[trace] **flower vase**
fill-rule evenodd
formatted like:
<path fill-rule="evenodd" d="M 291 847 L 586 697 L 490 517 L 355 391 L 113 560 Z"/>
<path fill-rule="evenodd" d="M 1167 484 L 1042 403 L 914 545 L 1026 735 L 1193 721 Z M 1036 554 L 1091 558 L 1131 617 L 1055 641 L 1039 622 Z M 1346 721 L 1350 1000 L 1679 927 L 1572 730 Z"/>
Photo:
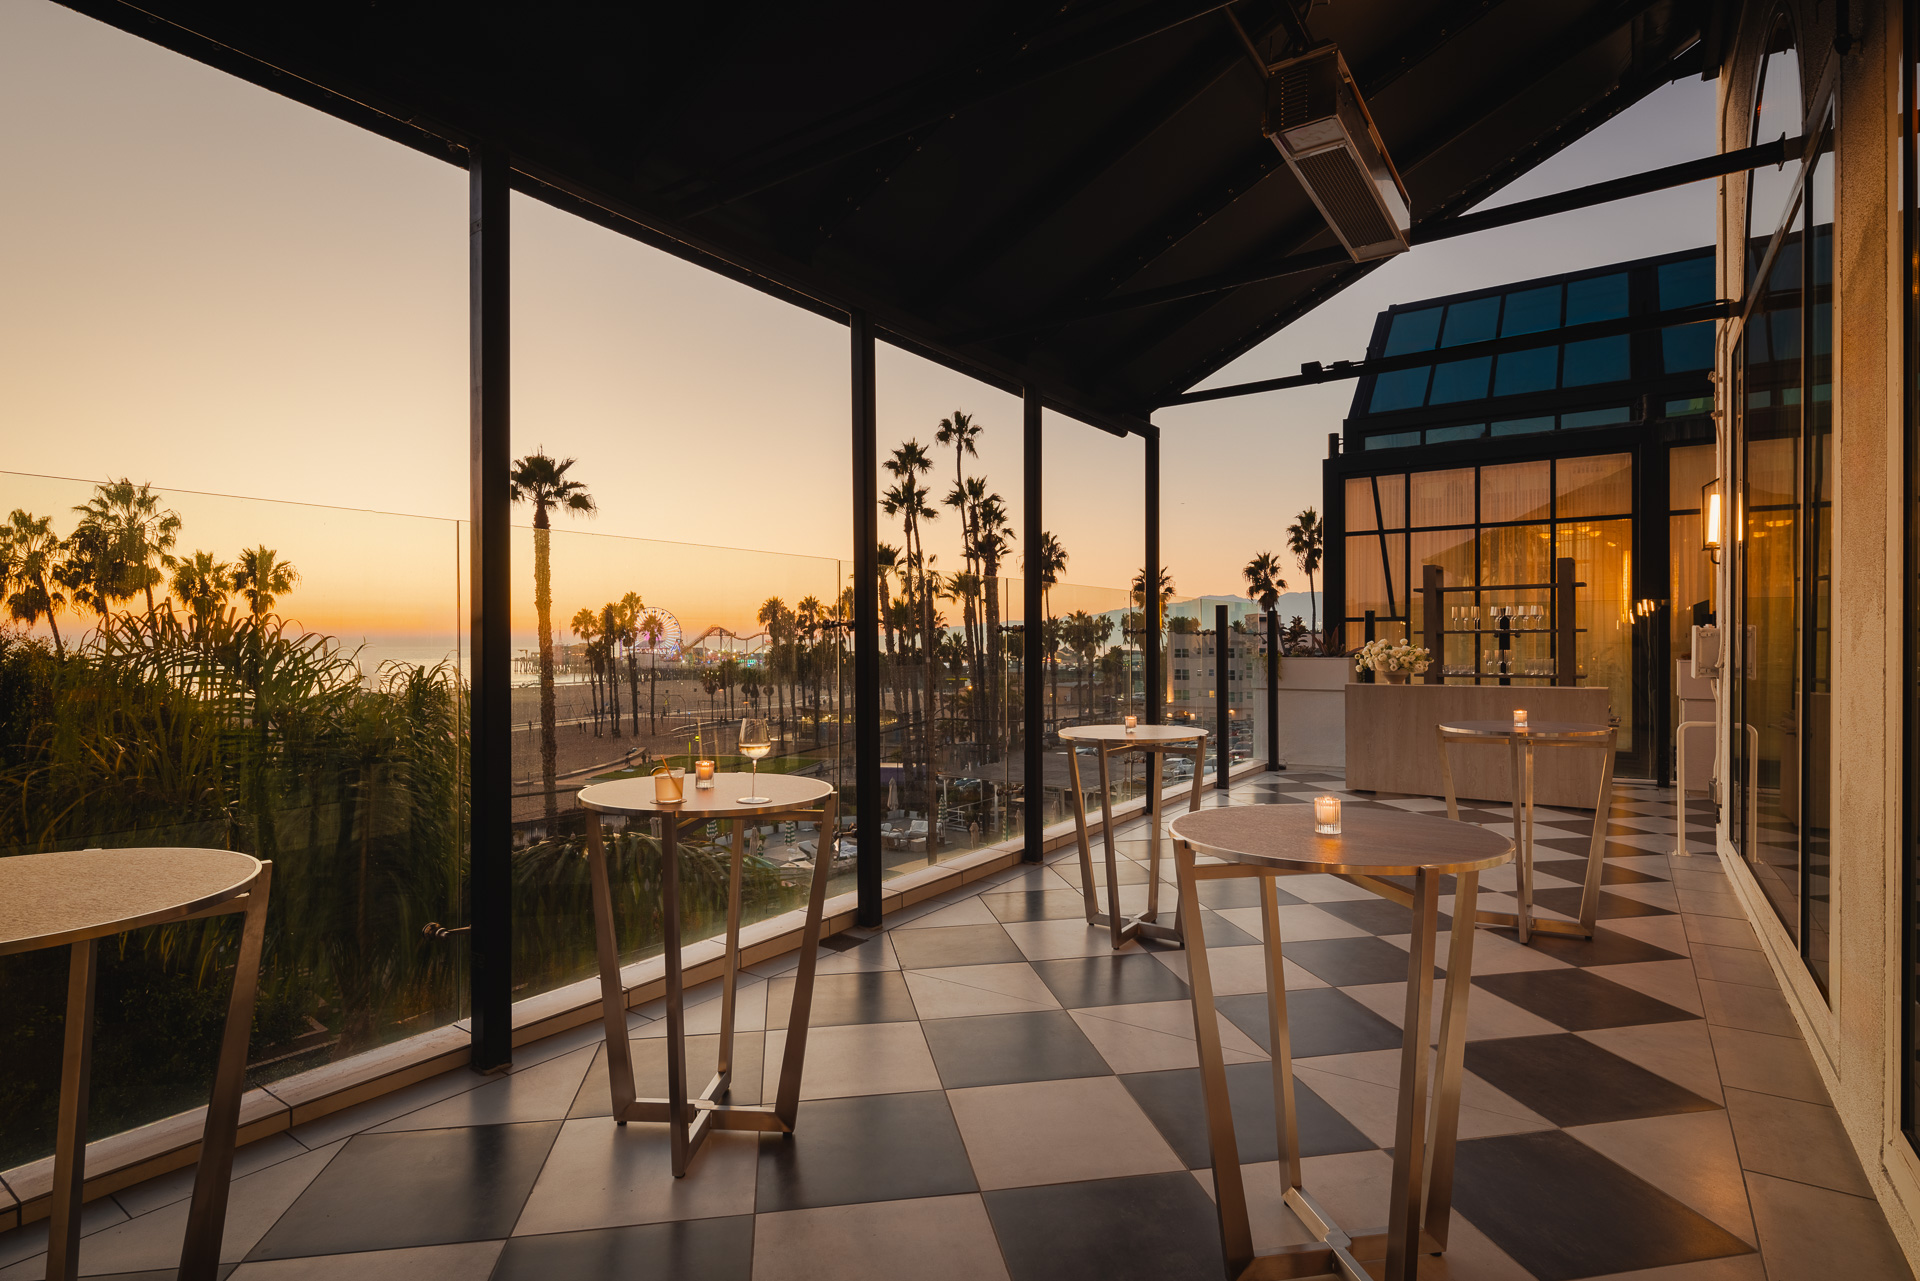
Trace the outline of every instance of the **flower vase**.
<path fill-rule="evenodd" d="M 1408 673 L 1402 669 L 1395 669 L 1379 673 L 1387 683 L 1397 685 L 1406 683 L 1408 679 Z"/>

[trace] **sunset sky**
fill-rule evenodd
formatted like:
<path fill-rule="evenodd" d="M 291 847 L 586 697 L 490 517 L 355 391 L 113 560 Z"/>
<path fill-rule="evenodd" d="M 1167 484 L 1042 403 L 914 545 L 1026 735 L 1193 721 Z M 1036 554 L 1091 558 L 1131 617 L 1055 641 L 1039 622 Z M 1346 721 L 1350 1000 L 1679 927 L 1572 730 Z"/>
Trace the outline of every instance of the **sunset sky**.
<path fill-rule="evenodd" d="M 467 508 L 466 174 L 41 0 L 0 0 L 0 157 L 11 195 L 0 207 L 0 469 L 90 481 L 123 474 L 167 488 L 440 518 L 425 521 L 192 500 L 184 543 L 232 555 L 244 541 L 276 544 L 306 575 L 291 611 L 373 631 L 411 631 L 457 615 L 451 525 Z M 739 618 L 770 593 L 794 599 L 833 577 L 829 564 L 622 543 L 615 535 L 827 558 L 850 556 L 846 329 L 546 207 L 515 197 L 515 449 L 576 457 L 603 510 L 565 545 L 583 549 L 555 590 L 562 611 L 631 589 L 690 618 Z M 1164 551 L 1181 595 L 1244 590 L 1238 569 L 1258 550 L 1280 547 L 1290 515 L 1320 501 L 1320 460 L 1352 397 L 1348 383 L 1164 412 Z M 1419 249 L 1389 264 L 1217 376 L 1220 383 L 1294 372 L 1301 361 L 1361 357 L 1375 312 L 1390 303 L 1710 243 L 1712 183 Z M 1121 589 L 1140 562 L 1140 443 L 1049 416 L 1046 523 L 1070 551 L 1069 582 Z M 1671 86 L 1496 197 L 1500 203 L 1710 154 L 1717 86 L 1690 80 Z M 878 374 L 883 452 L 963 408 L 988 427 L 978 463 L 1020 521 L 1019 405 L 1013 397 L 886 347 Z M 73 488 L 0 476 L 0 507 L 54 511 L 65 533 Z M 958 566 L 956 522 L 948 515 L 927 533 L 943 569 Z M 933 474 L 941 494 L 952 477 L 950 453 Z"/>

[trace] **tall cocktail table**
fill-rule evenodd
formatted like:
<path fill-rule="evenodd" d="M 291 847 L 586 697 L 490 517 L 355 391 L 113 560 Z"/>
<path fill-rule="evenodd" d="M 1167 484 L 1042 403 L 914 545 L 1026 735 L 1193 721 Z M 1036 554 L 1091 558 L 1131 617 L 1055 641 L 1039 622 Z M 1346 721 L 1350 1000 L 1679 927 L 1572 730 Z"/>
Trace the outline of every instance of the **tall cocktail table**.
<path fill-rule="evenodd" d="M 271 878 L 271 864 L 235 851 L 192 848 L 119 848 L 31 854 L 0 858 L 0 956 L 66 945 L 71 949 L 46 1277 L 51 1281 L 77 1277 L 99 940 L 134 929 L 238 912 L 246 914 L 204 1131 L 178 1275 L 184 1281 L 211 1281 L 218 1270 Z"/>
<path fill-rule="evenodd" d="M 1162 845 L 1162 817 L 1163 758 L 1168 754 L 1191 757 L 1194 768 L 1189 810 L 1200 809 L 1206 731 L 1195 728 L 1145 724 L 1129 731 L 1123 724 L 1070 726 L 1059 731 L 1059 738 L 1068 745 L 1069 768 L 1086 915 L 1089 925 L 1109 927 L 1114 949 L 1137 936 L 1180 943 L 1180 927 L 1158 924 L 1158 900 Z M 1150 756 L 1151 842 L 1150 873 L 1145 911 L 1128 919 L 1121 914 L 1110 778 L 1110 758 L 1129 752 L 1142 752 Z M 1103 817 L 1103 835 L 1107 874 L 1107 911 L 1101 912 L 1094 886 L 1085 799 L 1081 781 L 1077 749 L 1081 744 L 1096 750 Z"/>
<path fill-rule="evenodd" d="M 747 773 L 718 773 L 712 789 L 697 789 L 691 776 L 684 779 L 684 802 L 669 806 L 658 804 L 651 776 L 596 783 L 581 790 L 578 801 L 588 812 L 589 857 L 613 1117 L 619 1125 L 634 1120 L 669 1124 L 672 1175 L 683 1178 L 694 1154 L 714 1129 L 791 1133 L 796 1119 L 826 888 L 832 863 L 837 794 L 829 782 L 773 773 L 757 781 Z M 818 821 L 820 834 L 808 898 L 781 1072 L 772 1106 L 720 1103 L 731 1083 L 740 928 L 742 872 L 747 820 L 775 816 Z M 661 876 L 668 1050 L 668 1098 L 637 1099 L 601 819 L 602 813 L 659 819 L 664 832 Z M 686 1066 L 678 850 L 681 827 L 715 820 L 729 820 L 732 830 L 719 1052 L 715 1076 L 698 1095 L 689 1099 Z M 768 798 L 761 804 L 743 805 L 739 798 L 752 795 Z"/>
<path fill-rule="evenodd" d="M 1384 1247 L 1386 1281 L 1412 1281 L 1419 1254 L 1443 1252 L 1448 1236 L 1474 934 L 1472 927 L 1451 930 L 1434 1088 L 1430 1092 L 1428 1056 L 1441 877 L 1456 877 L 1454 922 L 1472 918 L 1479 873 L 1513 858 L 1513 842 L 1485 829 L 1421 814 L 1346 806 L 1340 835 L 1318 835 L 1309 804 L 1222 807 L 1178 816 L 1170 826 L 1188 947 L 1186 952 L 1220 1230 L 1229 1281 L 1318 1276 L 1337 1270 L 1353 1281 L 1370 1281 L 1359 1261 Z M 1276 881 L 1281 876 L 1329 872 L 1377 893 L 1386 875 L 1415 877 L 1395 1142 L 1386 1229 L 1351 1233 L 1341 1228 L 1302 1186 Z M 1202 880 L 1259 877 L 1278 1146 L 1285 1201 L 1321 1240 L 1255 1258 L 1196 883 Z"/>
<path fill-rule="evenodd" d="M 1527 943 L 1532 932 L 1591 938 L 1594 934 L 1612 788 L 1617 730 L 1608 725 L 1580 722 L 1543 722 L 1522 727 L 1500 720 L 1470 720 L 1438 724 L 1436 729 L 1448 817 L 1458 819 L 1458 809 L 1448 745 L 1456 743 L 1507 744 L 1510 758 L 1512 812 L 1517 850 L 1516 913 L 1482 910 L 1475 916 L 1476 923 L 1515 929 L 1519 942 Z M 1570 747 L 1602 750 L 1602 759 L 1596 808 L 1578 922 L 1535 918 L 1533 914 L 1534 755 L 1540 747 Z"/>

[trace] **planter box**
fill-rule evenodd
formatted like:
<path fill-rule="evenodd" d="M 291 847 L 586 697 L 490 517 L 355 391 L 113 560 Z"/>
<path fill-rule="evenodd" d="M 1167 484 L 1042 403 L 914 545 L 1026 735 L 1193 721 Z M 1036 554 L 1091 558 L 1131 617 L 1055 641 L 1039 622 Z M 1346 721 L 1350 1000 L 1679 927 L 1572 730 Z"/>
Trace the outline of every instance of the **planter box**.
<path fill-rule="evenodd" d="M 1281 659 L 1278 694 L 1280 759 L 1291 766 L 1345 767 L 1346 747 L 1344 691 L 1352 673 L 1351 658 L 1286 656 Z"/>

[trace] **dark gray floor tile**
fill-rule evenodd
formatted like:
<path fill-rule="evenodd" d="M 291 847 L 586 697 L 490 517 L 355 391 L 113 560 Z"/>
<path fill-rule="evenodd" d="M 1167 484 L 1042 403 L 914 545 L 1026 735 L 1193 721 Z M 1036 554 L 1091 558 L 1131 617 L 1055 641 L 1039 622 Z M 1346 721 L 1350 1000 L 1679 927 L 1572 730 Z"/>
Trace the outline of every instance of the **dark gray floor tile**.
<path fill-rule="evenodd" d="M 1748 1245 L 1671 1196 L 1558 1130 L 1462 1141 L 1457 1156 L 1453 1205 L 1477 1228 L 1540 1281 L 1572 1281 L 1576 1278 L 1621 1274 L 1752 1252 Z"/>
<path fill-rule="evenodd" d="M 1239 878 L 1202 881 L 1198 883 L 1196 895 L 1202 905 L 1212 908 L 1258 907 L 1260 903 L 1258 878 Z M 1278 903 L 1285 905 L 1297 904 L 1303 901 L 1280 888 L 1276 890 Z"/>
<path fill-rule="evenodd" d="M 933 1020 L 921 1025 L 946 1089 L 1093 1076 L 1110 1075 L 1112 1070 L 1066 1011 L 1037 1011 Z"/>
<path fill-rule="evenodd" d="M 1597 920 L 1676 914 L 1672 910 L 1603 891 L 1599 896 L 1596 909 Z M 1534 897 L 1539 906 L 1570 916 L 1577 916 L 1580 910 L 1583 890 L 1578 887 L 1536 889 Z"/>
<path fill-rule="evenodd" d="M 1381 898 L 1371 897 L 1365 899 L 1343 900 L 1319 903 L 1314 905 L 1321 911 L 1377 935 L 1406 935 L 1412 932 L 1412 909 Z M 1450 927 L 1450 915 L 1441 912 L 1438 916 L 1439 928 L 1446 929 Z"/>
<path fill-rule="evenodd" d="M 757 1182 L 756 1211 L 765 1212 L 968 1193 L 977 1189 L 969 1159 L 943 1091 L 862 1096 L 801 1103 L 793 1135 L 762 1135 Z"/>
<path fill-rule="evenodd" d="M 1225 1271 L 1213 1202 L 1189 1173 L 1172 1172 L 1125 1178 L 1019 1188 L 985 1193 L 983 1197 L 1013 1281 L 1218 1281 Z"/>
<path fill-rule="evenodd" d="M 1015 922 L 1048 919 L 1085 918 L 1084 896 L 1078 891 L 1032 891 L 981 894 L 981 900 L 998 920 Z"/>
<path fill-rule="evenodd" d="M 1303 941 L 1283 945 L 1284 956 L 1321 980 L 1336 987 L 1406 981 L 1409 975 L 1410 953 L 1376 936 Z M 1336 904 L 1321 904 L 1322 909 Z M 1436 974 L 1445 972 L 1436 968 Z M 1401 933 L 1407 932 L 1404 924 Z"/>
<path fill-rule="evenodd" d="M 1287 996 L 1290 1045 L 1295 1059 L 1396 1048 L 1402 1043 L 1399 1028 L 1335 987 L 1290 991 Z M 1217 1001 L 1218 1010 L 1264 1049 L 1271 1049 L 1268 1026 L 1267 996 L 1262 992 L 1221 997 Z"/>
<path fill-rule="evenodd" d="M 1210 947 L 1248 946 L 1260 944 L 1261 940 L 1258 935 L 1242 929 L 1210 909 L 1202 908 L 1204 937 Z M 1177 920 L 1177 904 L 1170 907 L 1164 898 L 1160 916 L 1161 923 L 1172 924 Z"/>
<path fill-rule="evenodd" d="M 591 1281 L 602 1278 L 643 1277 L 672 1278 L 676 1281 L 751 1281 L 754 1219 L 750 1214 L 552 1234 L 514 1237 L 507 1242 L 488 1281 L 553 1281 L 556 1277 Z"/>
<path fill-rule="evenodd" d="M 1120 1079 L 1183 1162 L 1191 1169 L 1212 1166 L 1199 1069 L 1123 1075 Z M 1279 1155 L 1271 1064 L 1265 1062 L 1230 1064 L 1226 1069 L 1239 1161 L 1244 1164 L 1277 1160 Z M 1367 1137 L 1305 1085 L 1295 1081 L 1295 1093 L 1301 1155 L 1314 1156 L 1368 1150 L 1375 1146 Z"/>
<path fill-rule="evenodd" d="M 901 972 L 891 969 L 815 975 L 809 1026 L 829 1026 L 911 1021 L 917 1016 Z M 779 976 L 769 981 L 767 1023 L 770 1030 L 788 1027 L 795 979 Z"/>
<path fill-rule="evenodd" d="M 937 926 L 894 930 L 889 934 L 902 969 L 933 968 L 977 964 L 1020 962 L 1026 957 L 1000 925 Z"/>
<path fill-rule="evenodd" d="M 1689 1020 L 1698 1016 L 1602 977 L 1586 969 L 1570 968 L 1475 976 L 1473 983 L 1516 1005 L 1569 1031 L 1575 1031 Z"/>
<path fill-rule="evenodd" d="M 1067 1009 L 1188 999 L 1188 986 L 1152 956 L 1141 953 L 1034 961 L 1032 967 L 1060 1003 Z"/>
<path fill-rule="evenodd" d="M 375 1250 L 502 1238 L 509 1236 L 560 1129 L 559 1121 L 355 1135 L 268 1232 L 247 1257 L 254 1260 Z"/>
<path fill-rule="evenodd" d="M 1652 944 L 1606 929 L 1603 925 L 1597 927 L 1595 937 L 1590 939 L 1534 933 L 1527 944 L 1546 955 L 1576 967 L 1584 967 L 1652 961 L 1685 959 L 1680 955 Z"/>
<path fill-rule="evenodd" d="M 1470 1041 L 1466 1048 L 1466 1069 L 1562 1127 L 1718 1109 L 1719 1105 L 1697 1095 L 1674 1082 L 1571 1033 Z"/>

